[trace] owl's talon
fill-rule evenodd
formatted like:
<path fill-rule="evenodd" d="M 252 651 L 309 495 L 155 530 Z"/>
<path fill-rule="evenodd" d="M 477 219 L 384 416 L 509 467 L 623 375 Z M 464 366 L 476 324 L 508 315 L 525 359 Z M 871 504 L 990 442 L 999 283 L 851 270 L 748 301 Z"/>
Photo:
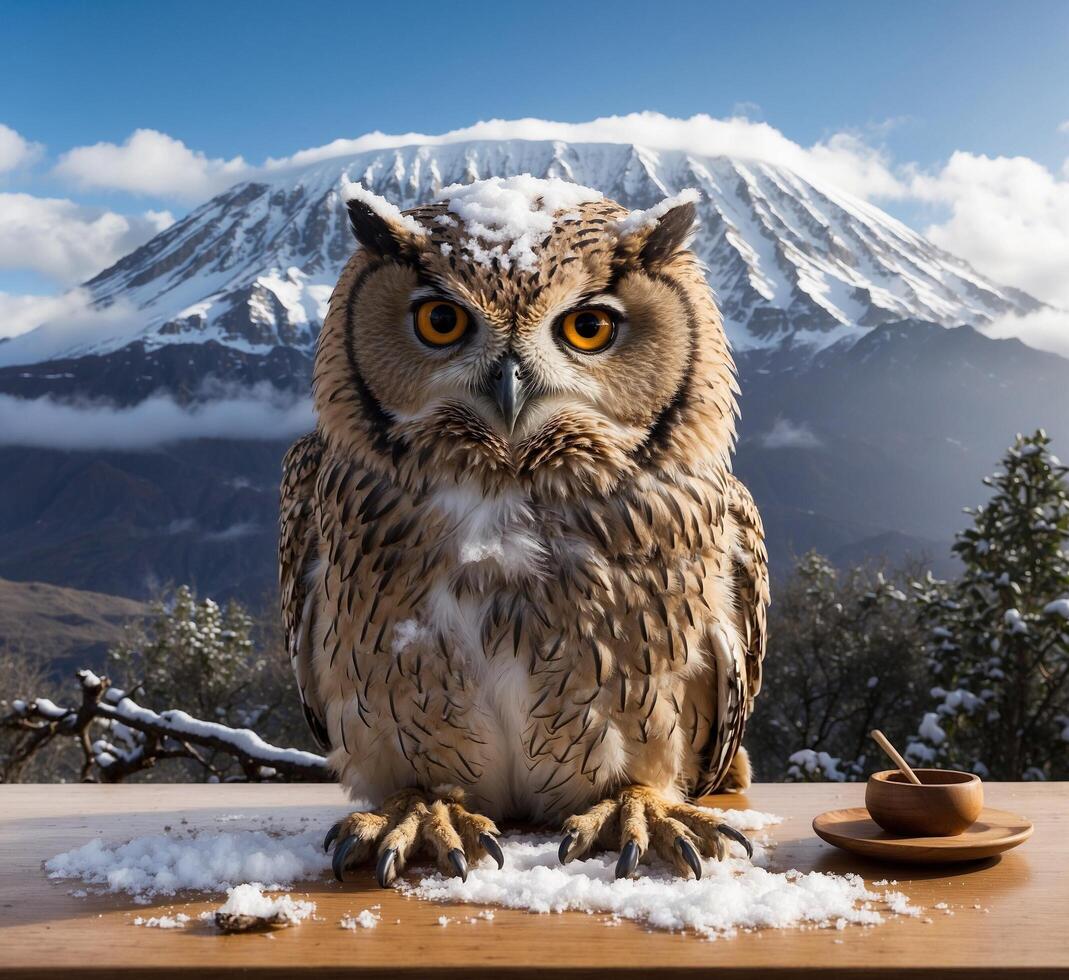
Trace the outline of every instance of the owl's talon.
<path fill-rule="evenodd" d="M 335 878 L 340 882 L 344 882 L 344 872 L 345 864 L 350 852 L 358 842 L 357 838 L 350 836 L 344 838 L 337 844 L 332 861 L 332 868 Z"/>
<path fill-rule="evenodd" d="M 563 863 L 591 850 L 608 851 L 618 846 L 620 851 L 615 871 L 616 879 L 630 876 L 647 853 L 655 855 L 672 867 L 678 876 L 700 879 L 703 873 L 702 858 L 726 859 L 729 840 L 739 843 L 752 858 L 753 846 L 745 835 L 731 826 L 719 822 L 715 811 L 696 804 L 669 800 L 660 792 L 639 784 L 622 788 L 616 796 L 602 800 L 584 813 L 568 817 L 564 823 L 564 837 L 558 851 L 558 857 Z"/>
<path fill-rule="evenodd" d="M 323 844 L 324 853 L 329 852 L 331 846 L 339 834 L 344 821 L 337 821 L 328 831 L 324 839 Z"/>
<path fill-rule="evenodd" d="M 468 871 L 468 867 L 465 855 L 462 850 L 458 848 L 454 848 L 448 852 L 448 859 L 456 871 L 457 875 L 464 881 L 467 881 Z"/>
<path fill-rule="evenodd" d="M 641 855 L 636 841 L 630 839 L 622 848 L 615 872 L 616 879 L 628 878 L 636 869 Z"/>
<path fill-rule="evenodd" d="M 682 856 L 693 872 L 696 880 L 700 880 L 702 876 L 702 867 L 699 855 L 692 844 L 684 837 L 681 836 L 676 839 L 676 845 Z"/>
<path fill-rule="evenodd" d="M 753 859 L 753 848 L 752 844 L 745 834 L 733 827 L 722 823 L 717 825 L 717 831 L 742 845 L 747 854 L 748 858 Z"/>
<path fill-rule="evenodd" d="M 504 856 L 498 840 L 491 833 L 484 832 L 479 835 L 479 842 L 486 851 L 496 862 L 499 870 L 504 867 Z"/>
<path fill-rule="evenodd" d="M 394 864 L 397 853 L 396 848 L 387 848 L 382 853 L 379 858 L 376 866 L 375 875 L 377 882 L 381 887 L 385 888 L 389 887 L 394 877 Z"/>

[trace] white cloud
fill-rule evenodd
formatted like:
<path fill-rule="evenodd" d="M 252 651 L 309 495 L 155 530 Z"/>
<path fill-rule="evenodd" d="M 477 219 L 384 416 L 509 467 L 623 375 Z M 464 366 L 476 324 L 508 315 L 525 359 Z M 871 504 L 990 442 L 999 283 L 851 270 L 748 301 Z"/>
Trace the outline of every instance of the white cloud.
<path fill-rule="evenodd" d="M 1065 134 L 1069 134 L 1069 120 L 1065 120 L 1057 126 L 1057 132 Z"/>
<path fill-rule="evenodd" d="M 0 122 L 0 174 L 28 166 L 37 161 L 43 153 L 44 148 L 41 144 L 28 141 L 15 130 L 5 125 Z"/>
<path fill-rule="evenodd" d="M 102 209 L 85 207 L 67 199 L 39 197 L 24 193 L 0 193 L 0 268 L 27 269 L 42 273 L 63 286 L 79 282 L 102 270 L 171 224 L 173 219 L 169 212 L 148 211 L 139 215 L 124 215 Z"/>
<path fill-rule="evenodd" d="M 988 337 L 998 338 L 1016 337 L 1032 348 L 1055 353 L 1069 358 L 1069 310 L 1046 308 L 1023 316 L 1007 316 L 977 328 Z"/>
<path fill-rule="evenodd" d="M 759 437 L 759 441 L 764 448 L 771 449 L 813 449 L 821 447 L 823 443 L 805 423 L 795 423 L 788 419 L 782 417 L 777 419 L 771 429 Z"/>
<path fill-rule="evenodd" d="M 949 208 L 949 219 L 929 225 L 924 234 L 941 247 L 961 257 L 994 280 L 1021 288 L 1049 303 L 1069 307 L 1069 175 L 1057 176 L 1037 161 L 1024 157 L 990 157 L 957 151 L 938 172 L 915 174 L 909 190 L 917 199 Z"/>
<path fill-rule="evenodd" d="M 83 313 L 86 307 L 85 295 L 78 289 L 67 293 L 49 296 L 22 294 L 12 294 L 0 291 L 0 339 L 10 339 L 26 333 L 51 320 L 62 320 L 74 314 Z M 4 348 L 0 348 L 0 362 L 3 361 Z"/>
<path fill-rule="evenodd" d="M 95 308 L 90 305 L 90 295 L 86 290 L 76 289 L 55 297 L 0 294 L 0 318 L 9 316 L 19 332 L 6 334 L 13 339 L 0 344 L 0 367 L 34 363 L 57 357 L 84 353 L 96 345 L 117 339 L 131 340 L 143 325 L 143 316 L 131 304 L 121 301 L 104 308 Z"/>
<path fill-rule="evenodd" d="M 585 123 L 567 123 L 528 118 L 516 120 L 490 120 L 438 135 L 411 133 L 393 135 L 375 132 L 352 139 L 339 139 L 323 146 L 300 151 L 287 158 L 269 159 L 264 169 L 272 170 L 305 165 L 340 156 L 412 144 L 441 145 L 472 140 L 562 140 L 572 142 L 635 143 L 653 150 L 683 150 L 699 155 L 729 155 L 782 165 L 861 197 L 903 194 L 905 188 L 892 171 L 884 153 L 853 134 L 841 133 L 807 148 L 793 141 L 771 125 L 740 116 L 720 120 L 703 114 L 680 120 L 652 111 L 600 118 Z"/>
<path fill-rule="evenodd" d="M 108 307 L 99 308 L 90 305 L 91 297 L 88 290 L 72 290 L 60 296 L 50 297 L 4 294 L 0 310 L 11 309 L 25 329 L 0 346 L 0 369 L 15 364 L 31 364 L 57 357 L 74 357 L 89 353 L 98 345 L 119 346 L 134 339 L 144 326 L 144 314 L 128 302 L 121 300 Z"/>
<path fill-rule="evenodd" d="M 130 407 L 122 408 L 100 403 L 64 403 L 51 398 L 23 399 L 0 394 L 0 444 L 82 450 L 103 449 L 139 449 L 192 438 L 287 439 L 313 428 L 314 418 L 310 400 L 281 399 L 271 386 L 260 386 L 219 400 L 190 407 L 179 405 L 170 396 L 155 396 Z"/>
<path fill-rule="evenodd" d="M 72 149 L 61 156 L 54 169 L 54 175 L 72 180 L 82 187 L 104 188 L 163 197 L 197 201 L 217 193 L 249 175 L 253 171 L 240 156 L 229 160 L 208 158 L 204 153 L 192 150 L 181 141 L 156 130 L 139 128 L 120 145 L 104 142 Z"/>

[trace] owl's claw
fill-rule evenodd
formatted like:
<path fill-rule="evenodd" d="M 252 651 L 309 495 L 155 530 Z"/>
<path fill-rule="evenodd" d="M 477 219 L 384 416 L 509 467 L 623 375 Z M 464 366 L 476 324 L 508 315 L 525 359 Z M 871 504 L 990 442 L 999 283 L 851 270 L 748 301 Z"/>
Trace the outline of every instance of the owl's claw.
<path fill-rule="evenodd" d="M 344 821 L 337 821 L 328 831 L 324 839 L 323 844 L 324 853 L 329 852 L 331 846 L 340 832 Z"/>
<path fill-rule="evenodd" d="M 615 871 L 615 877 L 618 879 L 629 877 L 636 870 L 641 854 L 636 841 L 632 840 L 628 840 L 622 849 L 620 855 Z"/>
<path fill-rule="evenodd" d="M 458 848 L 454 848 L 448 852 L 448 859 L 456 871 L 457 875 L 465 882 L 468 875 L 468 867 L 465 855 L 462 850 Z"/>
<path fill-rule="evenodd" d="M 340 882 L 344 882 L 344 872 L 345 864 L 350 852 L 359 842 L 356 837 L 349 836 L 342 839 L 336 846 L 332 861 L 332 868 L 335 878 Z"/>
<path fill-rule="evenodd" d="M 747 854 L 748 858 L 752 859 L 753 855 L 753 846 L 749 839 L 740 831 L 729 825 L 721 823 L 717 825 L 716 830 L 720 833 L 730 838 L 743 846 Z"/>
<path fill-rule="evenodd" d="M 395 876 L 394 871 L 394 863 L 397 853 L 396 848 L 387 848 L 382 852 L 376 865 L 375 876 L 380 887 L 388 888 Z"/>
<path fill-rule="evenodd" d="M 631 785 L 620 790 L 617 796 L 600 801 L 584 813 L 568 817 L 564 823 L 564 836 L 557 854 L 562 863 L 593 851 L 621 848 L 615 872 L 617 879 L 631 876 L 646 854 L 655 855 L 667 863 L 682 877 L 702 878 L 702 857 L 725 860 L 728 855 L 728 841 L 736 841 L 752 858 L 753 846 L 745 835 L 729 825 L 720 823 L 715 812 L 699 805 L 672 801 L 656 791 L 641 785 Z"/>
<path fill-rule="evenodd" d="M 491 833 L 484 832 L 479 835 L 479 841 L 488 854 L 492 857 L 497 864 L 499 870 L 504 867 L 504 856 L 498 840 Z"/>
<path fill-rule="evenodd" d="M 682 856 L 693 872 L 696 880 L 700 880 L 702 876 L 702 868 L 700 858 L 693 845 L 685 838 L 681 836 L 676 839 L 676 846 L 680 851 Z"/>
<path fill-rule="evenodd" d="M 414 788 L 397 792 L 386 799 L 377 811 L 355 811 L 330 828 L 323 841 L 325 850 L 334 848 L 332 866 L 335 877 L 341 882 L 346 869 L 374 860 L 374 876 L 380 886 L 387 887 L 400 875 L 411 861 L 422 856 L 432 857 L 443 874 L 468 878 L 469 862 L 488 854 L 502 868 L 504 857 L 496 836 L 499 832 L 493 821 L 479 814 L 468 811 L 463 804 L 463 792 L 458 789 L 443 789 L 433 793 Z"/>

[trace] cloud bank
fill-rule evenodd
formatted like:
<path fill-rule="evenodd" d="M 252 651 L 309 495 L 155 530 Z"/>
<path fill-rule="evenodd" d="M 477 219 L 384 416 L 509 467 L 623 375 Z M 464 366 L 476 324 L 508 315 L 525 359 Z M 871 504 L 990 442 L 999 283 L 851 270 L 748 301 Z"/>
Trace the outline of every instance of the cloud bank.
<path fill-rule="evenodd" d="M 203 153 L 189 149 L 182 141 L 154 129 L 138 129 L 120 145 L 104 142 L 72 149 L 61 156 L 53 171 L 56 176 L 68 179 L 80 187 L 109 189 L 190 201 L 200 201 L 217 193 L 251 174 L 253 169 L 239 156 L 230 160 L 210 159 Z"/>
<path fill-rule="evenodd" d="M 26 193 L 0 193 L 0 268 L 25 269 L 41 273 L 62 286 L 78 283 L 107 267 L 173 223 L 173 216 L 167 211 L 147 211 L 140 214 L 123 215 L 107 210 L 82 206 L 68 199 L 39 197 Z"/>
<path fill-rule="evenodd" d="M 783 417 L 777 419 L 770 430 L 759 437 L 758 441 L 765 449 L 814 449 L 819 448 L 824 444 L 805 423 L 796 423 Z"/>
<path fill-rule="evenodd" d="M 0 173 L 4 173 L 32 165 L 43 155 L 44 147 L 38 143 L 30 142 L 13 129 L 0 122 Z"/>
<path fill-rule="evenodd" d="M 188 439 L 201 438 L 229 438 L 259 440 L 290 439 L 314 427 L 311 400 L 282 399 L 270 386 L 260 386 L 214 401 L 196 406 L 180 406 L 169 396 L 155 396 L 127 409 L 99 403 L 66 403 L 47 397 L 27 400 L 0 394 L 0 445 L 31 446 L 70 450 L 143 449 Z"/>
<path fill-rule="evenodd" d="M 0 293 L 0 336 L 13 338 L 0 345 L 0 366 L 34 363 L 60 356 L 75 356 L 109 340 L 131 336 L 143 322 L 143 318 L 132 304 L 120 301 L 104 308 L 92 307 L 89 291 L 82 289 L 75 289 L 55 297 L 15 295 Z"/>
<path fill-rule="evenodd" d="M 1069 308 L 1069 170 L 1058 176 L 1036 161 L 1023 157 L 990 157 L 958 151 L 936 173 L 915 175 L 910 186 L 912 197 L 945 207 L 950 218 L 930 224 L 923 233 L 939 246 L 966 259 L 980 271 L 1001 282 L 1021 288 L 1051 304 Z"/>
<path fill-rule="evenodd" d="M 387 134 L 377 131 L 352 139 L 339 139 L 319 147 L 302 150 L 290 156 L 266 161 L 263 170 L 272 171 L 311 164 L 332 158 L 405 145 L 443 145 L 474 140 L 558 140 L 581 143 L 634 143 L 653 150 L 679 150 L 706 156 L 728 155 L 778 164 L 861 197 L 895 196 L 904 192 L 906 187 L 891 171 L 890 164 L 883 152 L 850 133 L 840 133 L 807 148 L 793 141 L 770 124 L 738 116 L 720 120 L 702 113 L 682 120 L 653 112 L 643 112 L 605 117 L 582 123 L 568 123 L 530 118 L 515 120 L 493 119 L 437 135 L 420 133 Z"/>

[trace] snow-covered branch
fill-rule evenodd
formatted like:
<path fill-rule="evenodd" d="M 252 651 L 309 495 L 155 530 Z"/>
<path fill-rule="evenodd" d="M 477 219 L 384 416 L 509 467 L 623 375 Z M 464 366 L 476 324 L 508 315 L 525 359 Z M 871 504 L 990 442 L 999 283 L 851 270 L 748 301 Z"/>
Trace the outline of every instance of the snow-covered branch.
<path fill-rule="evenodd" d="M 186 759 L 202 767 L 213 780 L 221 777 L 211 758 L 217 752 L 236 760 L 246 781 L 326 781 L 330 779 L 324 758 L 311 752 L 268 744 L 250 729 L 236 729 L 218 723 L 199 720 L 180 710 L 169 710 L 158 713 L 138 705 L 121 690 L 110 687 L 109 680 L 85 669 L 77 673 L 81 690 L 81 703 L 76 707 L 61 706 L 46 698 L 14 701 L 0 725 L 27 733 L 16 750 L 15 764 L 21 764 L 55 737 L 70 737 L 78 741 L 83 752 L 82 780 L 117 782 L 164 759 Z M 93 725 L 101 729 L 99 737 L 94 737 Z"/>

